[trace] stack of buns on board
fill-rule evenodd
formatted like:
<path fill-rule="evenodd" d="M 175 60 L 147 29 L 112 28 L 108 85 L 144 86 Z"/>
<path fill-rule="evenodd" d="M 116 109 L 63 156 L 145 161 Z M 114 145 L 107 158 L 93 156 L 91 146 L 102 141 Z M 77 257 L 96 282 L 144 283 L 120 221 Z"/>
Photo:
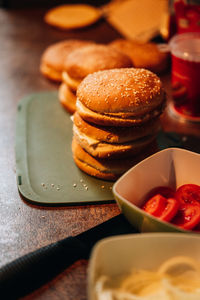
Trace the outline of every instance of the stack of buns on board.
<path fill-rule="evenodd" d="M 121 68 L 96 72 L 87 76 L 80 84 L 77 93 L 76 113 L 74 117 L 72 151 L 74 159 L 78 167 L 85 172 L 93 176 L 109 180 L 115 180 L 129 168 L 149 154 L 154 140 L 159 127 L 159 116 L 162 112 L 165 101 L 165 94 L 160 80 L 155 74 L 148 70 L 135 68 Z"/>
<path fill-rule="evenodd" d="M 57 50 L 55 44 L 46 50 L 42 57 L 40 69 L 43 75 L 63 83 L 59 87 L 59 101 L 73 116 L 73 129 L 72 152 L 74 161 L 80 169 L 90 175 L 107 180 L 114 180 L 121 176 L 125 171 L 144 158 L 153 153 L 156 135 L 159 129 L 159 117 L 164 108 L 166 98 L 161 81 L 157 75 L 150 70 L 159 73 L 164 71 L 167 66 L 168 54 L 160 53 L 156 45 L 148 46 L 144 44 L 142 46 L 152 50 L 154 57 L 148 65 L 146 56 L 136 50 L 135 60 L 130 54 L 131 44 L 134 49 L 134 41 L 117 40 L 108 45 L 96 44 L 91 42 L 69 40 L 64 42 L 68 47 L 58 48 L 63 49 L 59 59 L 52 60 L 51 55 L 54 57 Z M 69 51 L 70 44 L 77 43 L 74 48 Z M 143 59 L 138 57 L 139 53 L 143 55 Z M 120 47 L 127 43 L 128 52 L 126 46 Z M 142 43 L 136 43 L 141 47 Z"/>

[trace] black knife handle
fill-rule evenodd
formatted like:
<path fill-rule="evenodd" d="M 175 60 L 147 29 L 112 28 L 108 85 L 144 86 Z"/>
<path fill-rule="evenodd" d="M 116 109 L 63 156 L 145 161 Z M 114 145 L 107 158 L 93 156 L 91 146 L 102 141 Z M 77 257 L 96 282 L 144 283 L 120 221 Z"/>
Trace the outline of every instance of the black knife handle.
<path fill-rule="evenodd" d="M 50 280 L 69 266 L 79 259 L 88 258 L 89 251 L 82 242 L 81 242 L 75 237 L 69 237 L 62 240 L 39 249 L 24 256 L 19 258 L 12 262 L 4 266 L 0 270 L 0 295 L 1 299 L 17 299 L 31 292 Z"/>

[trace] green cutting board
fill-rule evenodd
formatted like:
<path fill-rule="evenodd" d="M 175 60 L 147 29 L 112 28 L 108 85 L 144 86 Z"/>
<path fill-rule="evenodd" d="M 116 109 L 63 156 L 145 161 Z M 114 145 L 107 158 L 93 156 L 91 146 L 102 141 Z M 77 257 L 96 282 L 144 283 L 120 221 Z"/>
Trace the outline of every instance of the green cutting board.
<path fill-rule="evenodd" d="M 101 203 L 114 201 L 112 190 L 112 182 L 100 180 L 90 176 L 78 169 L 73 160 L 71 151 L 72 133 L 72 122 L 71 117 L 60 104 L 57 98 L 57 92 L 45 92 L 33 94 L 21 100 L 18 106 L 16 126 L 16 166 L 17 182 L 19 191 L 26 200 L 39 204 L 54 205 L 67 205 L 97 203 Z M 161 150 L 168 147 L 180 147 L 180 139 L 175 133 L 165 133 L 161 131 L 157 137 L 158 149 Z"/>

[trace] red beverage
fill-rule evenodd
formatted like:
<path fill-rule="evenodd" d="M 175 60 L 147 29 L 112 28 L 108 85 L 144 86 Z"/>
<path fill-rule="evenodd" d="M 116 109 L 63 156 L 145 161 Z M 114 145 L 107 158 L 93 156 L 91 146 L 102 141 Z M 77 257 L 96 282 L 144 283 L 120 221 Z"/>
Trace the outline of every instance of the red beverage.
<path fill-rule="evenodd" d="M 200 33 L 187 33 L 181 34 L 175 36 L 171 39 L 169 44 L 170 46 L 172 57 L 172 85 L 173 91 L 174 109 L 179 113 L 186 117 L 190 116 L 196 118 L 200 118 Z"/>

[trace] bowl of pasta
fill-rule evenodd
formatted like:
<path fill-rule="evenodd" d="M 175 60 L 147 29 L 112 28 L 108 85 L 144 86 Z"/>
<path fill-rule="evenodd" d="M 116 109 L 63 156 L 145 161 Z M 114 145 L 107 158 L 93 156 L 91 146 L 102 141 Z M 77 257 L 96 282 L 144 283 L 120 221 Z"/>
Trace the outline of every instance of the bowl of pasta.
<path fill-rule="evenodd" d="M 180 148 L 169 148 L 164 150 L 160 151 L 145 159 L 133 167 L 117 180 L 113 187 L 113 193 L 116 201 L 121 211 L 132 225 L 140 232 L 191 232 L 200 234 L 200 178 L 199 174 L 200 164 L 200 154 Z"/>
<path fill-rule="evenodd" d="M 89 261 L 88 274 L 88 300 L 170 300 L 200 300 L 200 236 L 195 234 L 171 233 L 157 233 L 132 234 L 106 238 L 98 242 L 94 247 Z"/>

